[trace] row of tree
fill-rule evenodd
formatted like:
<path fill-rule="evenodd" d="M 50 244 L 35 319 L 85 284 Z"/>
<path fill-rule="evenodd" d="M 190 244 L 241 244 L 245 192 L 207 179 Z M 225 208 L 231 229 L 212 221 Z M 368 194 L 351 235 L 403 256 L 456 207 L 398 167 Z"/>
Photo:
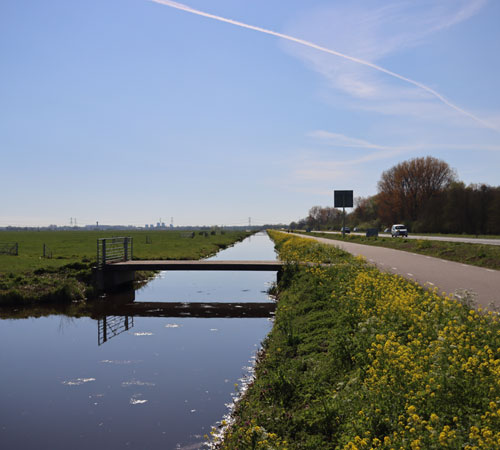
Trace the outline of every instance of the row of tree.
<path fill-rule="evenodd" d="M 407 225 L 411 231 L 418 232 L 485 234 L 500 234 L 500 187 L 494 187 L 483 184 L 466 185 L 457 179 L 457 175 L 446 162 L 431 157 L 413 159 L 400 163 L 383 173 L 378 184 L 378 193 L 374 196 L 356 199 L 354 211 L 347 215 L 346 222 L 348 226 L 362 229 L 373 228 L 383 229 L 395 223 L 402 223 Z M 290 228 L 307 229 L 339 229 L 342 225 L 342 212 L 335 208 L 316 206 L 310 209 L 308 217 L 290 224 Z"/>

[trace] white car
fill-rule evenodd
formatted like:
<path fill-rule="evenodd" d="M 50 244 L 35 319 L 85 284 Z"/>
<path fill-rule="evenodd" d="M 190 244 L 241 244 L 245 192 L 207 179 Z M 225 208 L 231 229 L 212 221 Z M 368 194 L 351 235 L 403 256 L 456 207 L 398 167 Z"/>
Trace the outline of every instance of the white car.
<path fill-rule="evenodd" d="M 403 236 L 407 237 L 408 236 L 408 232 L 406 226 L 402 224 L 393 224 L 391 230 L 391 236 L 394 237 Z"/>

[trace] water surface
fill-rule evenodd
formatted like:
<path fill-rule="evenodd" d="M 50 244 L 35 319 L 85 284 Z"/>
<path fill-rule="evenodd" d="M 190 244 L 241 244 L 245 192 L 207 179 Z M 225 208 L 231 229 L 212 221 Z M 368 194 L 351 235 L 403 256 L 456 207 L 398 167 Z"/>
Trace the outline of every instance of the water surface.
<path fill-rule="evenodd" d="M 0 444 L 2 449 L 82 449 L 95 448 L 118 449 L 127 448 L 150 449 L 196 449 L 201 447 L 204 435 L 225 414 L 235 392 L 235 385 L 246 373 L 252 358 L 272 324 L 269 318 L 122 317 L 74 318 L 61 315 L 53 315 L 48 317 L 0 321 Z M 134 294 L 138 302 L 202 301 L 267 302 L 266 290 L 275 277 L 274 273 L 228 272 L 172 272 L 161 276 Z M 233 259 L 275 259 L 273 245 L 266 235 L 257 235 L 220 253 L 216 258 Z"/>
<path fill-rule="evenodd" d="M 163 271 L 154 282 L 148 284 L 136 292 L 135 300 L 139 302 L 144 301 L 183 301 L 187 300 L 197 302 L 249 302 L 268 301 L 267 290 L 276 279 L 276 274 L 272 272 L 253 272 L 231 271 L 227 272 L 207 271 Z M 248 238 L 232 247 L 224 250 L 209 259 L 220 260 L 276 260 L 276 255 L 272 241 L 268 238 L 267 234 L 259 233 Z"/>

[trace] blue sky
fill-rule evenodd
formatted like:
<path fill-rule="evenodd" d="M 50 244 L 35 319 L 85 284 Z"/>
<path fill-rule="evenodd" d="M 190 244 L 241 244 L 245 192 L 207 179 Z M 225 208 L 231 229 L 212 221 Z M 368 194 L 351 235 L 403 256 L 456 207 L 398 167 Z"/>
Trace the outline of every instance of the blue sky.
<path fill-rule="evenodd" d="M 104 223 L 141 225 L 174 218 L 174 225 L 233 224 L 289 222 L 306 216 L 310 207 L 333 205 L 333 189 L 353 189 L 355 196 L 375 195 L 380 174 L 400 161 L 429 155 L 445 160 L 465 183 L 500 184 L 500 2 L 492 0 L 349 1 L 289 0 L 190 0 L 185 4 L 194 9 L 300 39 L 384 69 L 418 83 L 428 90 L 367 65 L 272 35 L 147 0 L 2 0 L 0 7 L 0 121 L 1 177 L 0 225 L 67 225 L 75 216 L 80 224 Z M 451 105 L 437 98 L 432 92 L 442 95 Z"/>

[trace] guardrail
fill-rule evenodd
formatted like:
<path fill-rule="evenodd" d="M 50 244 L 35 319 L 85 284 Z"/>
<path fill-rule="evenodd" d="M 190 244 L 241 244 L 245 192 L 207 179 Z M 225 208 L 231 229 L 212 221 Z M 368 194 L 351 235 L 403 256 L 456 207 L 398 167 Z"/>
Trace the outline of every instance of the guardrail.
<path fill-rule="evenodd" d="M 97 240 L 97 265 L 98 269 L 103 269 L 106 264 L 116 262 L 132 260 L 133 254 L 133 238 L 129 237 L 114 237 L 110 238 L 101 238 Z"/>

